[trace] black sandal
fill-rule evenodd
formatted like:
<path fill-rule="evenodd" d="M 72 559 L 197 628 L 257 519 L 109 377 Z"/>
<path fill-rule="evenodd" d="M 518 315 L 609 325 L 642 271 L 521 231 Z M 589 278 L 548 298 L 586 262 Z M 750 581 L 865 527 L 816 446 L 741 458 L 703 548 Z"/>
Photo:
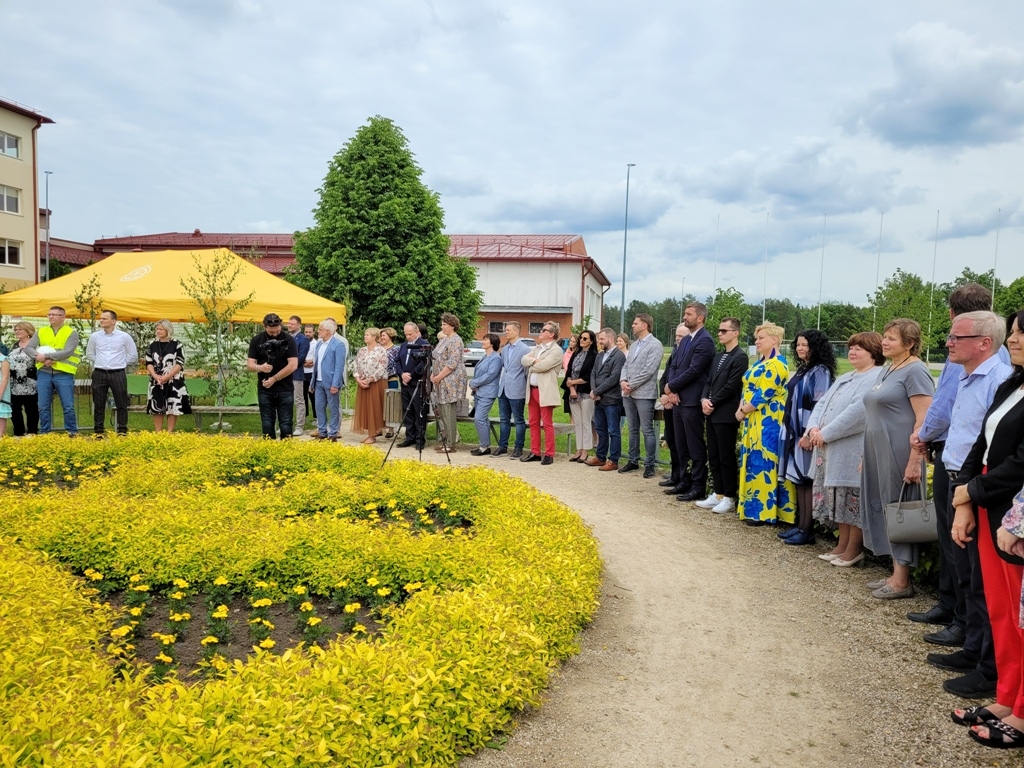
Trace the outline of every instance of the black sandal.
<path fill-rule="evenodd" d="M 951 717 L 954 723 L 964 726 L 979 725 L 986 725 L 992 721 L 997 721 L 1000 719 L 984 706 L 976 706 L 961 710 L 952 710 Z M 964 715 L 958 716 L 955 712 L 962 711 Z"/>
<path fill-rule="evenodd" d="M 977 727 L 988 727 L 988 737 L 983 737 L 972 728 L 969 733 L 972 739 L 985 746 L 1000 749 L 1007 749 L 1024 748 L 1024 734 L 1012 726 L 1002 721 L 997 720 L 989 722 Z"/>

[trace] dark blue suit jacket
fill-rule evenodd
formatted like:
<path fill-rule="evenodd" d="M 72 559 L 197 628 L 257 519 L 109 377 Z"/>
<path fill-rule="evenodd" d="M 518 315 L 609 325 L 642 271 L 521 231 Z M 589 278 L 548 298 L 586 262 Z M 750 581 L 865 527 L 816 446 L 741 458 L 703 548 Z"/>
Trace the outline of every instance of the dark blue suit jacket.
<path fill-rule="evenodd" d="M 428 365 L 428 360 L 418 360 L 408 353 L 410 347 L 418 347 L 426 344 L 425 339 L 421 336 L 414 343 L 404 342 L 400 345 L 397 363 L 398 363 L 399 373 L 411 373 L 411 379 L 410 384 L 422 377 Z"/>
<path fill-rule="evenodd" d="M 705 328 L 700 328 L 696 333 L 685 339 L 677 347 L 670 360 L 667 384 L 671 392 L 679 395 L 681 406 L 699 406 L 705 381 L 716 350 L 714 342 Z"/>

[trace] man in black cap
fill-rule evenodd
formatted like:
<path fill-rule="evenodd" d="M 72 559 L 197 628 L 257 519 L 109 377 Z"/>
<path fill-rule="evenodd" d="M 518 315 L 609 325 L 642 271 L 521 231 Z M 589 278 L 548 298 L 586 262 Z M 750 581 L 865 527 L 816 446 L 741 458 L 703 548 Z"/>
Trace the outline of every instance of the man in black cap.
<path fill-rule="evenodd" d="M 258 382 L 257 391 L 263 436 L 268 439 L 277 439 L 275 420 L 279 423 L 281 439 L 290 438 L 293 432 L 292 413 L 294 398 L 291 376 L 298 366 L 297 348 L 294 340 L 288 333 L 283 333 L 281 317 L 274 313 L 269 313 L 263 318 L 264 331 L 254 337 L 250 342 L 247 361 L 247 370 L 256 372 Z"/>

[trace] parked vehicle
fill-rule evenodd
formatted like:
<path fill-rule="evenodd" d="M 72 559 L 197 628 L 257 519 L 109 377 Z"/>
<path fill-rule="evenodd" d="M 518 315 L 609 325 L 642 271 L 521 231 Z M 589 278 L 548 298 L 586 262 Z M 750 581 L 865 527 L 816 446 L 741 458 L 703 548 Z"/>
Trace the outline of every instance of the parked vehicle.
<path fill-rule="evenodd" d="M 473 340 L 469 342 L 463 349 L 465 367 L 475 367 L 478 362 L 484 358 L 485 354 L 482 342 Z"/>

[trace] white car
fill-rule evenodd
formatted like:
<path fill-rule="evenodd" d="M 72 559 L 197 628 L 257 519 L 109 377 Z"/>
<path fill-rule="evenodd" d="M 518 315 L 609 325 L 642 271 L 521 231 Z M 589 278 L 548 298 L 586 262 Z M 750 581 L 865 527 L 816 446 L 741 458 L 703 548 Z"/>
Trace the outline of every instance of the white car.
<path fill-rule="evenodd" d="M 465 366 L 470 367 L 475 367 L 477 363 L 485 357 L 482 341 L 470 341 L 467 346 L 463 348 Z"/>

